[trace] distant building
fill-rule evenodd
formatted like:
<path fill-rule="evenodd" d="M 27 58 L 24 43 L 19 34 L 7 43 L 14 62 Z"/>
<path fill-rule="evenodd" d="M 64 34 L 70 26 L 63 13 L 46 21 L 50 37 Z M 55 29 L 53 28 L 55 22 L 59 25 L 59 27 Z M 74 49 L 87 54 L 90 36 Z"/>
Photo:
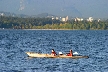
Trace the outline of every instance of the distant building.
<path fill-rule="evenodd" d="M 54 17 L 52 17 L 52 20 L 54 20 Z"/>
<path fill-rule="evenodd" d="M 83 18 L 79 19 L 82 21 L 83 21 Z"/>
<path fill-rule="evenodd" d="M 0 13 L 0 16 L 4 16 L 4 13 Z"/>
<path fill-rule="evenodd" d="M 98 22 L 100 22 L 100 19 L 98 19 Z"/>
<path fill-rule="evenodd" d="M 59 17 L 59 20 L 62 21 L 62 17 Z"/>
<path fill-rule="evenodd" d="M 67 20 L 65 18 L 61 18 L 63 19 L 61 20 L 65 22 Z"/>
<path fill-rule="evenodd" d="M 56 21 L 57 20 L 60 18 L 56 17 Z"/>
<path fill-rule="evenodd" d="M 87 21 L 92 22 L 93 20 L 92 16 L 91 18 L 90 16 L 88 20 L 87 18 Z"/>
<path fill-rule="evenodd" d="M 66 21 L 68 21 L 68 16 L 66 16 Z"/>
<path fill-rule="evenodd" d="M 83 21 L 83 18 L 77 18 L 76 16 L 75 21 Z"/>
<path fill-rule="evenodd" d="M 68 22 L 68 16 L 64 17 L 66 18 L 62 18 L 62 21 L 66 22 L 67 20 Z"/>

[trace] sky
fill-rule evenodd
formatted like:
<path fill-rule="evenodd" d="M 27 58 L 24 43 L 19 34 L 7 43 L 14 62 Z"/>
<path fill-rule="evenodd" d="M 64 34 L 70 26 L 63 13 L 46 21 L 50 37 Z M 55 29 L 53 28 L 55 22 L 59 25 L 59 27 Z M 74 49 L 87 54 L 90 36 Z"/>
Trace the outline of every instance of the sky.
<path fill-rule="evenodd" d="M 35 15 L 43 13 L 47 13 L 59 16 L 65 16 L 80 17 L 86 18 L 90 17 L 99 18 L 108 18 L 108 0 L 0 0 L 0 11 L 9 12 L 15 13 L 18 14 Z"/>

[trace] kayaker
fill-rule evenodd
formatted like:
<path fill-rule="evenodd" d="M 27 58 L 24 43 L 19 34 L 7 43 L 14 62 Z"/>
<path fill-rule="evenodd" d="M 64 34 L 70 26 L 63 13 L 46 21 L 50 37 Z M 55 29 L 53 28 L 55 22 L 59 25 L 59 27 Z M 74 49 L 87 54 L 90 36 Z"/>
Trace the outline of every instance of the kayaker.
<path fill-rule="evenodd" d="M 51 54 L 51 55 L 56 56 L 57 55 L 55 51 L 54 50 L 53 48 Z"/>
<path fill-rule="evenodd" d="M 69 53 L 67 53 L 67 56 L 73 56 L 73 53 L 71 49 Z"/>

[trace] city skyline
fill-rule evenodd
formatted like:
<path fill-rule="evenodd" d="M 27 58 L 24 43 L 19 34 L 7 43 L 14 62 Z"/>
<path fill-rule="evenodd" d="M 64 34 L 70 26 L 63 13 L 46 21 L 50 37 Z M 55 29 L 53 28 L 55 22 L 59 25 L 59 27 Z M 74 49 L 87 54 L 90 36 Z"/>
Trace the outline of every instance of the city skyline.
<path fill-rule="evenodd" d="M 7 0 L 0 0 L 0 11 L 10 12 L 13 13 L 20 14 L 33 15 L 37 15 L 43 13 L 47 13 L 59 16 L 65 16 L 80 17 L 86 18 L 90 17 L 97 18 L 108 18 L 108 3 L 107 5 L 108 1 L 107 0 L 101 1 L 103 0 L 88 0 L 90 1 L 86 0 L 79 0 L 81 1 L 77 0 L 9 0 L 11 1 Z"/>

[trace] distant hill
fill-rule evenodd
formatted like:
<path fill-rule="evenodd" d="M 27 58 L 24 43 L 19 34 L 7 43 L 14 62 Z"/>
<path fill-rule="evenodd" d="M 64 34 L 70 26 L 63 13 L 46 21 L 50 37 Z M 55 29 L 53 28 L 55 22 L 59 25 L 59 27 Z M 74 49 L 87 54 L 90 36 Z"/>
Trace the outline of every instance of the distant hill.
<path fill-rule="evenodd" d="M 28 15 L 20 14 L 18 14 L 7 12 L 0 11 L 0 16 L 6 16 L 19 17 L 30 17 Z"/>
<path fill-rule="evenodd" d="M 23 18 L 30 17 L 37 17 L 35 18 L 39 17 L 41 18 L 52 17 L 56 17 L 56 16 L 51 14 L 45 13 L 43 13 L 36 15 L 29 16 L 24 14 L 18 14 L 7 12 L 0 11 L 0 16 L 6 16 L 19 17 L 25 17 Z"/>
<path fill-rule="evenodd" d="M 57 16 L 50 14 L 46 13 L 42 13 L 37 15 L 32 15 L 32 17 L 38 17 L 42 18 L 51 17 L 55 17 Z"/>

